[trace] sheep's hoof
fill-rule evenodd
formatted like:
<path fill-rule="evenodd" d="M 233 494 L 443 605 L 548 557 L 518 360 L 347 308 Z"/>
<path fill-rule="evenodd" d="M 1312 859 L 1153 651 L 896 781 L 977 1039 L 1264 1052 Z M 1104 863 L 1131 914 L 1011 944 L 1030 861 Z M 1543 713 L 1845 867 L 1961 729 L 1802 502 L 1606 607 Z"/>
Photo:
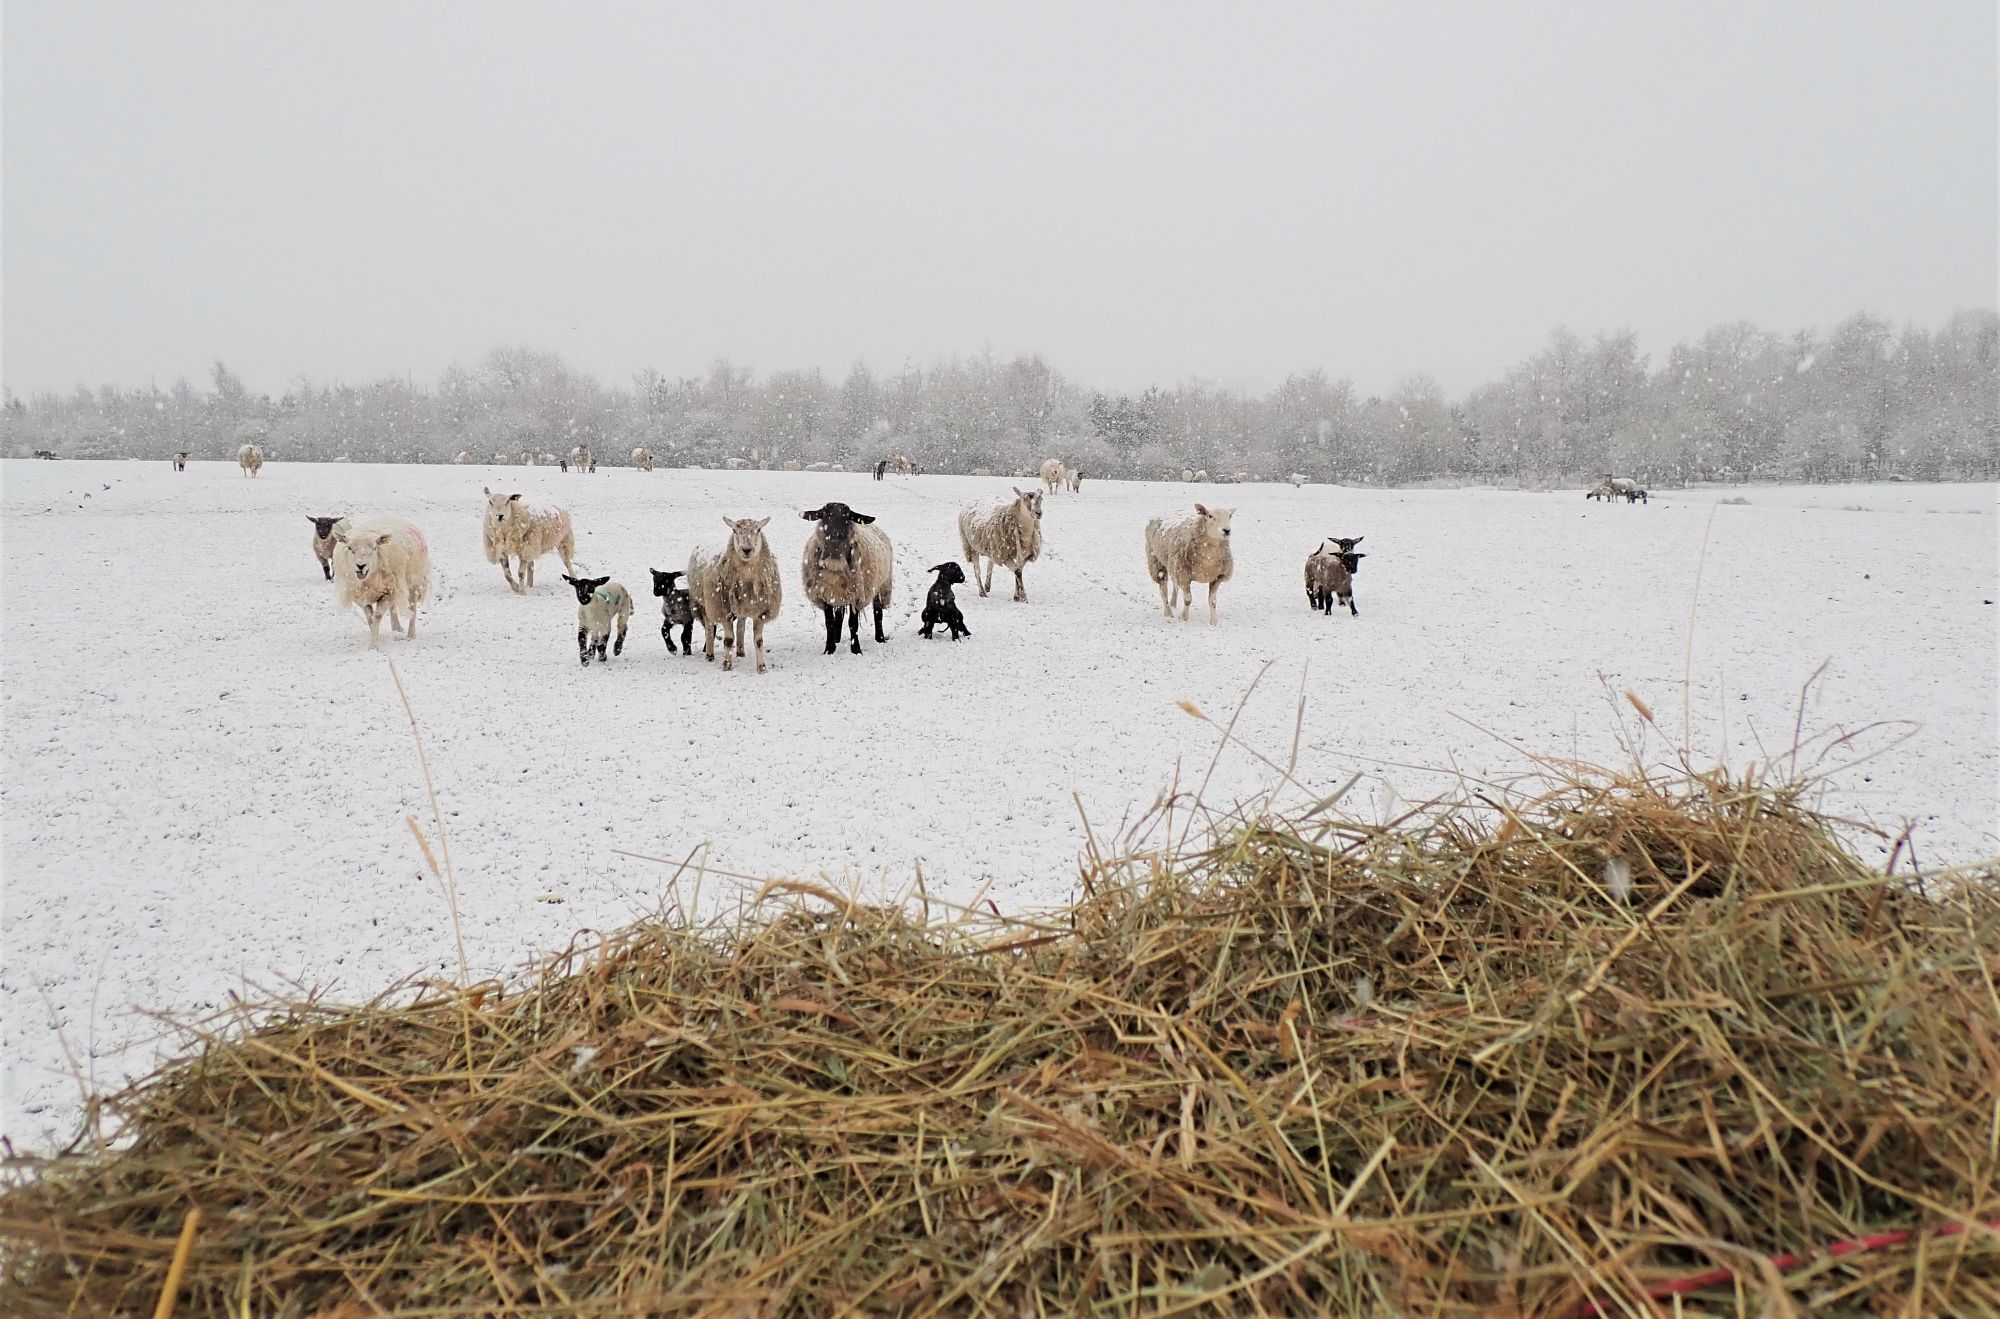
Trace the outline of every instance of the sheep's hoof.
<path fill-rule="evenodd" d="M 763 674 L 767 672 L 767 664 L 759 663 L 756 668 L 756 672 L 759 674 Z"/>

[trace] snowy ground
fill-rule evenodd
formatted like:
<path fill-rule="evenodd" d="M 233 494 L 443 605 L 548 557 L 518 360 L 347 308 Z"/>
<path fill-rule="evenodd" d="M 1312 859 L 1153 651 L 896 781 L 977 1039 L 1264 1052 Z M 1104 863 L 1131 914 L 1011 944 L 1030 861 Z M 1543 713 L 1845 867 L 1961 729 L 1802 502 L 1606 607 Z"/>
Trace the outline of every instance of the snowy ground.
<path fill-rule="evenodd" d="M 448 829 L 474 973 L 499 971 L 659 908 L 674 872 L 614 848 L 747 874 L 807 873 L 900 886 L 919 865 L 934 893 L 1027 908 L 1067 897 L 1083 837 L 1078 802 L 1101 837 L 1150 803 L 1180 765 L 1190 786 L 1207 766 L 1216 734 L 1175 708 L 1185 698 L 1223 719 L 1270 661 L 1238 732 L 1278 760 L 1289 754 L 1302 672 L 1307 693 L 1298 777 L 1321 793 L 1362 772 L 1352 805 L 1369 814 L 1441 789 L 1440 767 L 1499 777 L 1521 769 L 1520 749 L 1622 765 L 1637 720 L 1606 692 L 1636 691 L 1678 742 L 1685 672 L 1697 758 L 1739 766 L 1791 746 L 1801 683 L 1829 662 L 1802 715 L 1808 733 L 1907 719 L 1915 732 L 1832 780 L 1824 805 L 1894 831 L 1911 821 L 1926 864 L 2000 852 L 1996 802 L 1996 519 L 1993 487 L 1886 486 L 1663 493 L 1648 507 L 1606 506 L 1565 494 L 1092 483 L 1050 501 L 1028 605 L 959 590 L 973 638 L 926 643 L 914 636 L 928 565 L 957 555 L 955 509 L 1005 479 L 656 471 L 268 465 L 255 481 L 224 464 L 9 462 L 0 468 L 4 573 L 4 1107 L 0 1133 L 39 1144 L 79 1111 L 64 1045 L 100 1087 L 150 1062 L 148 1009 L 194 1013 L 249 981 L 367 995 L 408 974 L 455 969 L 448 919 L 402 818 L 431 822 L 408 722 L 357 617 L 337 613 L 308 546 L 307 514 L 397 512 L 427 528 L 442 586 L 415 642 L 388 641 L 418 714 Z M 678 567 L 724 516 L 768 516 L 788 591 L 766 676 L 666 655 L 646 568 Z M 479 554 L 480 486 L 488 482 L 569 502 L 583 561 L 643 598 L 624 657 L 579 670 L 572 598 L 551 559 L 533 596 L 515 597 Z M 888 647 L 822 658 L 818 618 L 798 607 L 799 509 L 837 497 L 876 515 L 897 544 L 898 588 Z M 1220 627 L 1164 621 L 1140 560 L 1143 520 L 1200 498 L 1239 507 Z M 1359 619 L 1306 610 L 1300 563 L 1321 535 L 1365 535 Z M 1234 751 L 1222 758 L 1208 797 L 1223 804 L 1269 785 L 1270 771 Z M 1715 509 L 1688 669 L 1684 660 L 1698 560 Z"/>

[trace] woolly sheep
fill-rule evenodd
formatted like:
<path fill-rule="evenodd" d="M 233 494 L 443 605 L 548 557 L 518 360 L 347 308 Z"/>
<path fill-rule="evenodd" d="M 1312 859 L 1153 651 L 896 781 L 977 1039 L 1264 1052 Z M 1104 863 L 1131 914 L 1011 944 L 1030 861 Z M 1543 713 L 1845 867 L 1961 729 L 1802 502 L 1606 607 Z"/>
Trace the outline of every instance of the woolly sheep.
<path fill-rule="evenodd" d="M 474 459 L 468 450 L 461 450 L 456 453 L 454 457 L 455 464 L 460 465 L 471 465 Z"/>
<path fill-rule="evenodd" d="M 756 672 L 766 672 L 763 636 L 765 625 L 778 615 L 783 597 L 778 567 L 763 532 L 770 519 L 724 519 L 731 533 L 728 542 L 720 547 L 699 547 L 690 554 L 687 573 L 691 599 L 705 626 L 705 658 L 713 662 L 717 626 L 724 634 L 723 670 L 731 670 L 735 657 L 744 654 L 744 629 L 746 622 L 754 627 Z"/>
<path fill-rule="evenodd" d="M 1046 492 L 1053 493 L 1061 490 L 1065 483 L 1065 464 L 1061 458 L 1052 457 L 1045 460 L 1040 467 L 1040 475 Z"/>
<path fill-rule="evenodd" d="M 653 458 L 649 451 L 643 447 L 632 449 L 630 462 L 632 467 L 638 470 L 647 471 L 653 470 Z"/>
<path fill-rule="evenodd" d="M 873 524 L 875 517 L 853 510 L 843 503 L 830 502 L 817 509 L 803 511 L 802 517 L 817 524 L 803 551 L 802 583 L 806 599 L 821 607 L 826 628 L 825 655 L 836 653 L 844 620 L 853 654 L 860 654 L 859 623 L 862 609 L 872 607 L 876 644 L 886 644 L 882 618 L 893 592 L 893 549 L 889 537 Z"/>
<path fill-rule="evenodd" d="M 520 494 L 500 494 L 483 487 L 487 502 L 482 529 L 483 545 L 488 562 L 500 564 L 509 585 L 518 594 L 534 586 L 534 561 L 554 550 L 560 556 L 566 573 L 574 572 L 574 537 L 569 510 L 559 505 L 524 500 Z M 518 581 L 509 558 L 519 561 L 521 577 Z"/>
<path fill-rule="evenodd" d="M 571 450 L 568 459 L 570 466 L 578 471 L 595 472 L 595 462 L 593 453 L 588 445 L 577 445 Z"/>
<path fill-rule="evenodd" d="M 178 472 L 185 472 L 187 461 L 190 454 L 186 451 L 180 451 L 175 454 L 172 461 L 174 470 Z"/>
<path fill-rule="evenodd" d="M 240 467 L 246 476 L 257 476 L 264 461 L 264 456 L 260 447 L 253 443 L 246 443 L 239 448 L 237 458 Z"/>
<path fill-rule="evenodd" d="M 1146 523 L 1144 535 L 1148 573 L 1158 587 L 1166 615 L 1171 619 L 1176 598 L 1180 601 L 1182 622 L 1188 619 L 1192 582 L 1208 582 L 1209 620 L 1212 626 L 1217 623 L 1216 595 L 1220 585 L 1233 575 L 1233 556 L 1230 546 L 1230 523 L 1236 508 L 1212 510 L 1197 502 L 1194 517 L 1155 518 Z"/>
<path fill-rule="evenodd" d="M 413 640 L 417 619 L 417 606 L 429 596 L 431 567 L 427 544 L 421 530 L 409 520 L 385 516 L 365 520 L 334 534 L 333 576 L 337 602 L 342 609 L 358 605 L 368 625 L 371 649 L 379 649 L 379 625 L 383 612 L 388 612 L 394 630 Z"/>
<path fill-rule="evenodd" d="M 958 518 L 963 556 L 983 598 L 989 594 L 995 564 L 1010 567 L 1016 578 L 1014 599 L 1023 603 L 1027 600 L 1022 572 L 1024 565 L 1039 558 L 1042 548 L 1043 492 L 1012 487 L 1014 498 L 978 501 L 965 505 Z"/>
<path fill-rule="evenodd" d="M 628 590 L 607 576 L 580 579 L 564 573 L 563 579 L 573 587 L 579 603 L 577 639 L 581 664 L 588 665 L 594 653 L 600 663 L 608 663 L 606 649 L 614 620 L 617 628 L 615 643 L 611 645 L 611 654 L 621 654 L 633 608 L 632 598 Z"/>
<path fill-rule="evenodd" d="M 347 530 L 350 524 L 344 514 L 324 517 L 308 515 L 308 520 L 314 524 L 312 548 L 327 581 L 333 580 L 332 561 L 335 545 L 335 532 Z"/>

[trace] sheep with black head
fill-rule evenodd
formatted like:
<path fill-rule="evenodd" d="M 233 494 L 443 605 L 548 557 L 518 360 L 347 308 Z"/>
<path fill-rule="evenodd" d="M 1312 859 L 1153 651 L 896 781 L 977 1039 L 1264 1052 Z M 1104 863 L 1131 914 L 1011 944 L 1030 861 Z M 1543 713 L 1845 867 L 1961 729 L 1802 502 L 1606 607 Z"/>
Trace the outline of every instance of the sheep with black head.
<path fill-rule="evenodd" d="M 938 575 L 929 589 L 921 619 L 922 625 L 919 635 L 925 639 L 932 639 L 934 627 L 940 624 L 947 626 L 952 641 L 971 635 L 953 595 L 953 586 L 967 580 L 963 570 L 957 561 L 947 561 L 928 570 Z"/>
<path fill-rule="evenodd" d="M 672 630 L 679 625 L 681 632 L 678 653 L 684 656 L 691 655 L 691 631 L 695 616 L 690 590 L 677 586 L 675 582 L 686 574 L 680 571 L 663 572 L 659 570 L 651 570 L 654 596 L 662 600 L 663 621 L 661 633 L 670 653 L 677 653 Z"/>
<path fill-rule="evenodd" d="M 802 578 L 806 598 L 822 607 L 826 628 L 825 654 L 836 653 L 844 623 L 849 636 L 851 653 L 860 655 L 859 622 L 862 609 L 872 607 L 876 644 L 887 643 L 882 619 L 893 592 L 893 551 L 890 539 L 874 524 L 875 518 L 836 501 L 805 511 L 800 516 L 818 525 L 803 549 Z"/>
<path fill-rule="evenodd" d="M 563 573 L 563 580 L 572 586 L 579 602 L 577 639 L 581 664 L 588 665 L 594 653 L 600 663 L 608 662 L 606 651 L 611 639 L 612 623 L 616 622 L 616 640 L 610 647 L 610 654 L 621 654 L 633 605 L 629 591 L 608 577 L 578 578 Z"/>

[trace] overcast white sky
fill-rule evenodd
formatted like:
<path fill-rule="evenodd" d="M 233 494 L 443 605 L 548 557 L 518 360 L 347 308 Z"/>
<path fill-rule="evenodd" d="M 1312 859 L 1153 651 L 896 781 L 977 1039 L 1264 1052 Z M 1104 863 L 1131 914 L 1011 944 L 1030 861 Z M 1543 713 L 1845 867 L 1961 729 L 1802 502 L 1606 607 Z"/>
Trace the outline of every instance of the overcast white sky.
<path fill-rule="evenodd" d="M 1036 349 L 1082 383 L 1123 389 L 1195 376 L 1259 389 L 1312 365 L 1377 389 L 1424 368 L 1455 390 L 1498 374 L 1563 322 L 1581 331 L 1629 325 L 1652 354 L 1723 319 L 1824 327 L 1860 308 L 1932 325 L 1959 307 L 1995 305 L 1999 45 L 1993 0 L 1945 3 L 1203 4 L 959 6 L 341 3 L 96 4 L 6 0 L 4 38 L 4 382 L 17 391 L 200 376 L 218 356 L 266 391 L 299 373 L 351 379 L 436 371 L 503 341 L 536 343 L 616 382 L 643 365 L 688 374 L 725 355 L 762 370 Z"/>

